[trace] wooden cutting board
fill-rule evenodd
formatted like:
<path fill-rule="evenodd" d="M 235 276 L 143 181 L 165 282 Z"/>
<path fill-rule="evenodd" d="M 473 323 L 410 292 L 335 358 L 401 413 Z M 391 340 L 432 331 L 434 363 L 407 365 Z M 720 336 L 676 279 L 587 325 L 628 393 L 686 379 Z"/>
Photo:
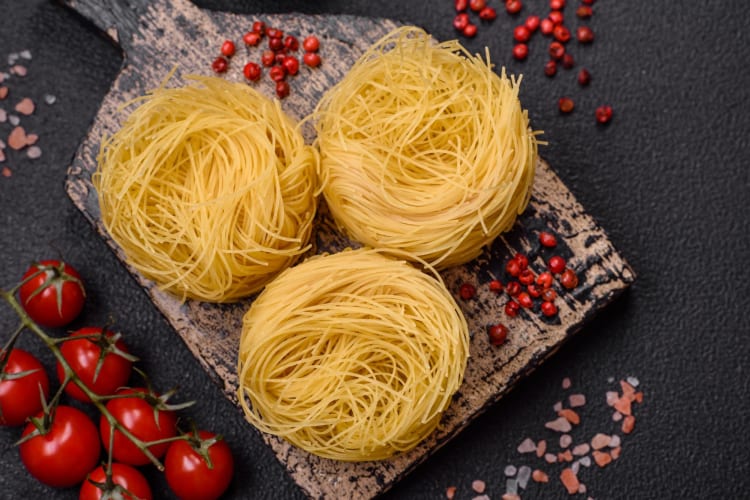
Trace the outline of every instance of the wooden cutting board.
<path fill-rule="evenodd" d="M 499 238 L 474 262 L 442 272 L 448 286 L 456 294 L 463 281 L 477 285 L 478 295 L 471 301 L 460 301 L 472 331 L 471 354 L 462 388 L 445 414 L 439 429 L 413 451 L 382 462 L 348 463 L 318 458 L 269 435 L 262 435 L 297 484 L 310 498 L 370 498 L 381 494 L 459 432 L 559 348 L 561 344 L 634 281 L 634 274 L 604 233 L 545 162 L 540 159 L 530 204 L 511 231 Z M 224 39 L 230 36 L 238 42 L 238 55 L 226 78 L 242 81 L 241 68 L 247 59 L 259 60 L 261 48 L 247 54 L 239 39 L 257 19 L 296 35 L 316 34 L 321 40 L 322 66 L 316 69 L 302 68 L 301 74 L 291 80 L 291 95 L 281 103 L 290 116 L 299 119 L 310 113 L 324 91 L 337 82 L 366 48 L 398 25 L 395 21 L 346 16 L 270 15 L 246 16 L 200 10 L 186 0 L 131 0 L 126 4 L 117 0 L 65 0 L 66 5 L 85 16 L 123 48 L 124 64 L 69 168 L 66 188 L 71 199 L 132 273 L 194 355 L 231 401 L 237 403 L 236 359 L 242 318 L 251 300 L 224 306 L 192 301 L 181 303 L 128 266 L 118 245 L 111 240 L 101 222 L 97 196 L 91 184 L 101 137 L 116 132 L 126 116 L 117 107 L 157 86 L 176 64 L 176 81 L 184 74 L 211 74 L 210 65 Z M 572 293 L 562 293 L 557 302 L 560 312 L 554 320 L 545 320 L 536 311 L 510 319 L 503 313 L 504 298 L 488 290 L 487 284 L 493 276 L 503 277 L 504 262 L 515 252 L 526 252 L 537 269 L 543 267 L 545 254 L 536 237 L 543 228 L 557 233 L 559 242 L 556 252 L 569 260 L 578 273 L 581 285 Z M 323 206 L 316 230 L 317 251 L 335 251 L 352 243 L 337 233 Z M 509 341 L 500 348 L 489 345 L 486 327 L 500 320 L 510 328 Z M 270 80 L 266 77 L 257 87 L 268 96 L 275 95 Z"/>

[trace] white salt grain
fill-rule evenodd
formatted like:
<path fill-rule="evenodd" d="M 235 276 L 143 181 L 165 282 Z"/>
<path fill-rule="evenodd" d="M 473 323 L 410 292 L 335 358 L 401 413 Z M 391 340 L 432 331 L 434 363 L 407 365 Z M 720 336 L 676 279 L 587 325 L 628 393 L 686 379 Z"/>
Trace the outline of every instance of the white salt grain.
<path fill-rule="evenodd" d="M 5 109 L 0 108 L 0 123 L 3 123 L 7 121 L 7 113 Z"/>
<path fill-rule="evenodd" d="M 569 400 L 570 406 L 574 408 L 583 406 L 586 404 L 586 400 L 585 395 L 581 394 L 574 394 L 569 396 Z"/>
<path fill-rule="evenodd" d="M 519 468 L 517 482 L 519 488 L 525 489 L 531 476 L 532 471 L 530 467 L 524 465 Z"/>
<path fill-rule="evenodd" d="M 562 381 L 562 388 L 564 389 L 568 389 L 571 387 L 572 383 L 571 384 L 571 379 L 567 377 L 565 377 Z"/>
<path fill-rule="evenodd" d="M 545 423 L 545 427 L 554 431 L 561 432 L 565 433 L 570 431 L 572 428 L 571 424 L 568 420 L 563 417 L 560 417 L 552 421 Z"/>
<path fill-rule="evenodd" d="M 15 65 L 11 67 L 10 71 L 11 73 L 22 77 L 27 75 L 27 69 L 25 66 L 19 65 Z"/>
<path fill-rule="evenodd" d="M 517 481 L 514 479 L 508 479 L 506 482 L 506 493 L 513 494 L 517 494 Z"/>
<path fill-rule="evenodd" d="M 32 146 L 28 148 L 27 153 L 27 157 L 31 159 L 38 159 L 42 154 L 42 150 L 37 146 Z"/>
<path fill-rule="evenodd" d="M 508 477 L 512 477 L 516 475 L 517 470 L 515 466 L 513 465 L 507 465 L 504 470 L 504 474 Z"/>
<path fill-rule="evenodd" d="M 556 455 L 551 453 L 548 453 L 544 455 L 544 457 L 548 464 L 549 463 L 556 463 L 557 461 L 557 457 Z"/>
<path fill-rule="evenodd" d="M 7 57 L 7 62 L 9 66 L 10 66 L 14 65 L 17 61 L 19 57 L 19 53 L 9 53 Z"/>
<path fill-rule="evenodd" d="M 616 411 L 612 414 L 612 420 L 616 422 L 618 422 L 622 420 L 623 419 L 623 415 L 620 412 Z"/>
<path fill-rule="evenodd" d="M 562 402 L 558 402 L 553 405 L 553 410 L 556 414 L 557 413 L 564 408 L 563 407 Z"/>
<path fill-rule="evenodd" d="M 615 377 L 611 376 L 607 378 L 607 382 L 610 383 L 614 383 L 615 379 Z"/>
<path fill-rule="evenodd" d="M 586 443 L 582 443 L 574 447 L 572 451 L 573 455 L 578 456 L 582 456 L 587 454 L 590 450 L 590 446 Z"/>
<path fill-rule="evenodd" d="M 636 387 L 639 385 L 639 381 L 636 377 L 630 376 L 626 378 L 626 380 L 629 384 L 635 388 Z"/>
<path fill-rule="evenodd" d="M 517 451 L 520 453 L 528 453 L 536 451 L 536 445 L 531 438 L 527 438 L 518 446 Z"/>
<path fill-rule="evenodd" d="M 585 484 L 581 483 L 579 484 L 578 493 L 581 494 L 587 493 L 586 492 L 587 490 Z"/>
<path fill-rule="evenodd" d="M 617 435 L 615 434 L 611 436 L 609 443 L 609 447 L 614 448 L 618 448 L 621 444 L 621 438 Z"/>
<path fill-rule="evenodd" d="M 19 55 L 20 57 L 27 60 L 31 60 L 32 58 L 32 56 L 30 50 L 24 50 L 19 53 Z"/>
<path fill-rule="evenodd" d="M 578 474 L 580 467 L 580 465 L 578 461 L 576 461 L 571 464 L 571 470 L 576 474 Z"/>
<path fill-rule="evenodd" d="M 55 103 L 56 101 L 56 97 L 53 95 L 49 94 L 45 94 L 44 97 L 44 101 L 49 105 L 51 105 Z"/>
<path fill-rule="evenodd" d="M 613 391 L 610 391 L 606 392 L 606 401 L 608 406 L 614 406 L 614 405 L 619 399 L 619 395 L 617 392 Z"/>
<path fill-rule="evenodd" d="M 590 467 L 591 463 L 591 459 L 589 456 L 585 456 L 578 460 L 579 464 L 585 467 Z"/>
<path fill-rule="evenodd" d="M 15 126 L 19 125 L 20 121 L 20 118 L 16 115 L 8 115 L 8 121 L 9 121 L 11 125 Z"/>

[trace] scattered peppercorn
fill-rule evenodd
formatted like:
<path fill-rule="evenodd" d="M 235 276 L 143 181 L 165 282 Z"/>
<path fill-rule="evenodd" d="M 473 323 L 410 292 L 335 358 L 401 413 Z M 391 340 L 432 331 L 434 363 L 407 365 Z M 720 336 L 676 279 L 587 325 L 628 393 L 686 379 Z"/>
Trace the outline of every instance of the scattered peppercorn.
<path fill-rule="evenodd" d="M 460 297 L 464 300 L 469 300 L 473 298 L 476 294 L 476 288 L 473 284 L 469 283 L 463 283 L 460 288 L 459 293 Z"/>
<path fill-rule="evenodd" d="M 536 277 L 534 273 L 531 269 L 526 268 L 519 273 L 518 280 L 521 284 L 526 285 L 533 283 Z"/>
<path fill-rule="evenodd" d="M 573 57 L 570 53 L 567 52 L 563 55 L 562 60 L 562 66 L 566 69 L 572 69 L 575 65 L 575 61 Z"/>
<path fill-rule="evenodd" d="M 467 37 L 468 38 L 472 38 L 476 35 L 478 30 L 477 25 L 470 23 L 462 30 L 463 35 Z"/>
<path fill-rule="evenodd" d="M 303 57 L 303 61 L 308 67 L 315 68 L 321 64 L 321 58 L 318 53 L 312 52 L 306 52 Z"/>
<path fill-rule="evenodd" d="M 538 286 L 542 287 L 542 289 L 548 289 L 552 286 L 554 278 L 553 279 L 552 273 L 548 271 L 544 271 L 538 275 L 535 281 Z"/>
<path fill-rule="evenodd" d="M 557 246 L 557 239 L 555 235 L 550 232 L 546 231 L 541 231 L 539 234 L 539 240 L 541 245 L 545 247 L 551 248 Z"/>
<path fill-rule="evenodd" d="M 490 341 L 493 345 L 502 345 L 506 341 L 508 333 L 508 328 L 504 325 L 499 323 L 492 325 L 488 328 L 488 333 Z"/>
<path fill-rule="evenodd" d="M 555 60 L 561 60 L 565 53 L 565 46 L 561 43 L 557 41 L 554 41 L 550 43 L 548 50 L 550 57 Z"/>
<path fill-rule="evenodd" d="M 550 9 L 553 10 L 560 10 L 564 9 L 566 3 L 565 0 L 550 0 Z"/>
<path fill-rule="evenodd" d="M 228 67 L 228 60 L 222 56 L 218 56 L 212 63 L 212 68 L 214 72 L 219 73 L 223 73 L 227 71 Z"/>
<path fill-rule="evenodd" d="M 590 83 L 591 79 L 591 77 L 590 73 L 586 68 L 582 68 L 579 72 L 577 78 L 578 83 L 582 86 L 586 86 Z"/>
<path fill-rule="evenodd" d="M 570 40 L 571 36 L 570 30 L 562 24 L 559 24 L 554 27 L 553 32 L 553 37 L 558 41 L 562 43 L 566 43 Z"/>
<path fill-rule="evenodd" d="M 288 96 L 290 92 L 290 87 L 287 81 L 281 80 L 276 82 L 276 93 L 279 98 L 282 99 Z"/>
<path fill-rule="evenodd" d="M 227 40 L 223 42 L 223 43 L 220 50 L 223 56 L 230 57 L 234 55 L 236 48 L 235 49 L 235 45 L 231 40 Z"/>
<path fill-rule="evenodd" d="M 582 5 L 577 8 L 576 13 L 577 17 L 581 18 L 582 19 L 587 19 L 593 16 L 593 11 L 591 7 L 587 5 Z"/>
<path fill-rule="evenodd" d="M 256 63 L 252 62 L 248 62 L 243 69 L 243 73 L 246 79 L 252 81 L 256 81 L 260 79 L 262 72 L 261 67 Z"/>
<path fill-rule="evenodd" d="M 513 36 L 516 41 L 521 42 L 527 42 L 531 36 L 531 32 L 525 24 L 514 27 Z"/>
<path fill-rule="evenodd" d="M 307 52 L 316 52 L 319 50 L 320 42 L 318 38 L 314 35 L 310 35 L 304 39 L 303 44 L 303 49 Z"/>
<path fill-rule="evenodd" d="M 520 305 L 515 301 L 511 299 L 505 304 L 504 311 L 507 316 L 512 317 L 517 316 L 520 311 Z"/>
<path fill-rule="evenodd" d="M 545 63 L 544 70 L 544 72 L 546 76 L 551 77 L 555 76 L 557 72 L 557 62 L 554 60 L 550 60 Z"/>
<path fill-rule="evenodd" d="M 576 30 L 576 37 L 579 43 L 589 43 L 593 42 L 594 38 L 594 32 L 590 27 L 586 26 L 579 26 Z"/>
<path fill-rule="evenodd" d="M 519 0 L 507 0 L 505 5 L 506 11 L 510 14 L 518 14 L 521 10 L 523 6 L 522 2 Z"/>
<path fill-rule="evenodd" d="M 499 280 L 495 279 L 494 279 L 490 281 L 489 285 L 489 289 L 494 292 L 498 293 L 502 292 L 504 288 L 502 284 Z"/>
<path fill-rule="evenodd" d="M 572 269 L 568 268 L 563 271 L 560 280 L 560 282 L 563 287 L 567 289 L 571 289 L 575 288 L 578 284 L 578 278 L 575 272 Z"/>
<path fill-rule="evenodd" d="M 554 29 L 554 25 L 553 21 L 548 18 L 546 18 L 540 21 L 540 30 L 543 35 L 547 36 L 551 35 Z"/>
<path fill-rule="evenodd" d="M 497 18 L 497 14 L 496 9 L 492 7 L 488 6 L 479 11 L 479 19 L 486 21 L 491 21 Z"/>
<path fill-rule="evenodd" d="M 528 28 L 530 32 L 534 32 L 538 29 L 540 24 L 540 20 L 539 16 L 535 15 L 531 15 L 526 18 L 524 25 Z"/>
<path fill-rule="evenodd" d="M 505 290 L 506 288 L 506 293 L 511 296 L 515 296 L 519 294 L 521 290 L 521 288 L 520 284 L 516 281 L 511 281 L 506 284 Z"/>
<path fill-rule="evenodd" d="M 453 25 L 455 29 L 459 31 L 463 31 L 470 23 L 470 19 L 467 13 L 464 12 L 457 14 L 453 21 Z"/>
<path fill-rule="evenodd" d="M 554 26 L 556 26 L 561 25 L 564 21 L 564 16 L 562 12 L 558 11 L 553 11 L 549 13 L 548 17 L 552 22 Z"/>
<path fill-rule="evenodd" d="M 551 257 L 548 261 L 547 266 L 550 272 L 554 274 L 559 274 L 563 272 L 566 265 L 566 261 L 561 257 L 556 255 Z"/>
<path fill-rule="evenodd" d="M 478 12 L 482 10 L 482 9 L 486 7 L 486 0 L 469 0 L 469 8 L 473 11 Z"/>
<path fill-rule="evenodd" d="M 525 60 L 528 55 L 528 45 L 524 43 L 519 43 L 513 46 L 513 57 L 518 60 Z"/>
<path fill-rule="evenodd" d="M 543 315 L 550 317 L 555 316 L 558 312 L 558 308 L 553 302 L 549 301 L 543 301 L 540 308 Z"/>
<path fill-rule="evenodd" d="M 574 108 L 574 102 L 571 98 L 567 97 L 561 97 L 558 101 L 558 107 L 561 113 L 567 114 L 572 112 Z"/>
<path fill-rule="evenodd" d="M 598 123 L 602 124 L 606 124 L 612 119 L 613 111 L 611 107 L 607 105 L 602 105 L 597 108 L 595 112 L 595 116 Z"/>
<path fill-rule="evenodd" d="M 251 46 L 257 46 L 261 40 L 261 36 L 258 32 L 250 31 L 243 34 L 243 41 L 246 45 Z"/>

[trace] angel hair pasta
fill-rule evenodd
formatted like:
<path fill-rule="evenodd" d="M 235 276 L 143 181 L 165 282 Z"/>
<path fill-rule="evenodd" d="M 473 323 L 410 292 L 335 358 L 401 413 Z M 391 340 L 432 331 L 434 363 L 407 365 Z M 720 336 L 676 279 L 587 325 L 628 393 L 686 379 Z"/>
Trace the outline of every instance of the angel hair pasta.
<path fill-rule="evenodd" d="M 461 384 L 469 352 L 468 323 L 436 272 L 430 275 L 418 270 L 405 260 L 398 260 L 368 248 L 311 258 L 283 272 L 263 290 L 244 317 L 239 353 L 239 398 L 248 421 L 262 431 L 282 437 L 294 445 L 322 457 L 348 461 L 379 460 L 414 447 L 436 428 L 441 416 Z"/>
<path fill-rule="evenodd" d="M 307 144 L 291 119 L 285 115 L 277 101 L 272 101 L 248 86 L 214 77 L 192 77 L 189 85 L 177 88 L 161 87 L 145 95 L 119 131 L 103 141 L 93 182 L 98 192 L 103 223 L 109 233 L 122 249 L 128 262 L 146 277 L 182 298 L 221 302 L 237 300 L 257 291 L 282 270 L 292 264 L 307 248 L 316 207 L 316 172 L 318 157 L 316 150 Z"/>
<path fill-rule="evenodd" d="M 373 45 L 353 66 L 341 81 L 325 94 L 312 116 L 316 124 L 321 161 L 320 174 L 324 197 L 337 224 L 356 240 L 373 247 L 394 248 L 410 252 L 440 268 L 461 264 L 477 256 L 483 247 L 509 228 L 528 203 L 537 159 L 537 133 L 530 129 L 527 112 L 521 108 L 518 96 L 520 79 L 493 72 L 489 59 L 468 53 L 456 40 L 436 44 L 422 29 L 410 27 L 397 29 Z"/>

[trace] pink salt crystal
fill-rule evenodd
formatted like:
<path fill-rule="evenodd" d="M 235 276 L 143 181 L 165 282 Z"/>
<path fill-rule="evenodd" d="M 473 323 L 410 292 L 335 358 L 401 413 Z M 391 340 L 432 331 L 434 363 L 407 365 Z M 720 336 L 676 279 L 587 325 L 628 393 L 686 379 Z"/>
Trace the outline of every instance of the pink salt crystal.
<path fill-rule="evenodd" d="M 26 76 L 27 72 L 27 68 L 25 66 L 19 65 L 15 65 L 10 68 L 11 73 L 21 77 Z"/>
<path fill-rule="evenodd" d="M 576 475 L 571 468 L 566 468 L 561 472 L 560 477 L 561 481 L 570 495 L 578 493 L 579 484 L 580 484 Z"/>
<path fill-rule="evenodd" d="M 569 396 L 569 402 L 570 406 L 574 408 L 576 407 L 580 407 L 585 405 L 586 401 L 585 395 L 581 394 L 573 394 Z"/>
<path fill-rule="evenodd" d="M 574 447 L 572 451 L 573 455 L 580 456 L 586 455 L 590 450 L 590 446 L 586 443 L 582 443 Z"/>
<path fill-rule="evenodd" d="M 446 498 L 449 500 L 453 500 L 455 496 L 457 488 L 454 486 L 450 486 L 446 488 Z"/>
<path fill-rule="evenodd" d="M 486 483 L 484 481 L 480 480 L 474 480 L 472 483 L 472 488 L 475 492 L 480 494 L 484 493 L 486 487 Z"/>
<path fill-rule="evenodd" d="M 628 396 L 624 396 L 615 401 L 614 408 L 621 413 L 625 415 L 631 415 L 631 401 Z"/>
<path fill-rule="evenodd" d="M 610 452 L 610 454 L 613 460 L 615 460 L 619 458 L 621 454 L 621 448 L 619 445 L 618 447 L 614 447 Z"/>
<path fill-rule="evenodd" d="M 32 145 L 36 143 L 38 139 L 38 135 L 33 133 L 31 134 L 27 134 L 26 137 L 26 145 Z"/>
<path fill-rule="evenodd" d="M 519 495 L 510 493 L 505 493 L 501 498 L 501 500 L 521 500 Z"/>
<path fill-rule="evenodd" d="M 537 457 L 541 457 L 545 454 L 546 450 L 546 442 L 545 440 L 541 440 L 537 443 L 537 447 L 536 452 Z"/>
<path fill-rule="evenodd" d="M 568 389 L 571 387 L 572 383 L 571 384 L 571 379 L 567 377 L 565 377 L 562 381 L 562 388 L 564 389 Z"/>
<path fill-rule="evenodd" d="M 483 494 L 481 495 L 475 496 L 471 499 L 474 500 L 490 500 L 489 496 L 485 494 Z"/>
<path fill-rule="evenodd" d="M 535 452 L 537 448 L 535 443 L 531 438 L 527 438 L 518 446 L 517 451 L 520 453 L 526 453 Z"/>
<path fill-rule="evenodd" d="M 7 177 L 11 177 L 12 173 L 10 169 L 6 166 L 2 168 L 2 175 L 7 178 Z"/>
<path fill-rule="evenodd" d="M 618 435 L 614 434 L 613 434 L 610 439 L 608 446 L 612 448 L 616 448 L 620 446 L 621 444 L 621 439 Z"/>
<path fill-rule="evenodd" d="M 6 158 L 5 156 L 4 149 L 0 148 L 0 162 L 4 162 Z"/>
<path fill-rule="evenodd" d="M 602 433 L 598 433 L 591 439 L 591 447 L 595 450 L 599 450 L 603 448 L 608 446 L 611 438 L 607 435 Z"/>
<path fill-rule="evenodd" d="M 563 434 L 560 438 L 559 442 L 560 448 L 564 449 L 569 447 L 572 443 L 572 438 L 571 436 L 567 434 Z"/>
<path fill-rule="evenodd" d="M 572 427 L 571 423 L 563 417 L 560 417 L 552 421 L 545 423 L 545 427 L 554 431 L 561 432 L 565 433 L 571 431 Z"/>
<path fill-rule="evenodd" d="M 622 420 L 623 416 L 620 412 L 616 411 L 612 414 L 612 420 L 616 422 L 618 422 Z"/>
<path fill-rule="evenodd" d="M 0 123 L 4 123 L 7 119 L 7 113 L 4 109 L 0 108 Z"/>
<path fill-rule="evenodd" d="M 555 454 L 551 453 L 546 453 L 544 456 L 545 459 L 547 463 L 556 463 L 557 461 L 557 457 Z"/>
<path fill-rule="evenodd" d="M 579 494 L 583 494 L 586 493 L 587 490 L 585 484 L 581 483 L 579 486 L 578 491 Z"/>
<path fill-rule="evenodd" d="M 619 399 L 619 395 L 617 392 L 613 391 L 610 391 L 606 392 L 606 401 L 608 406 L 614 406 L 614 405 Z"/>
<path fill-rule="evenodd" d="M 504 470 L 504 474 L 508 477 L 512 477 L 516 475 L 517 471 L 517 468 L 513 465 L 507 465 Z"/>
<path fill-rule="evenodd" d="M 585 456 L 578 460 L 579 464 L 585 467 L 590 467 L 591 463 L 591 459 L 589 456 Z"/>
<path fill-rule="evenodd" d="M 4 100 L 7 96 L 9 92 L 9 91 L 8 87 L 5 86 L 1 86 L 0 89 L 0 100 Z"/>
<path fill-rule="evenodd" d="M 24 98 L 16 104 L 15 109 L 17 112 L 27 116 L 32 114 L 35 109 L 35 104 L 29 97 Z"/>
<path fill-rule="evenodd" d="M 555 413 L 557 413 L 563 409 L 563 407 L 562 402 L 558 402 L 553 405 L 553 409 Z"/>
<path fill-rule="evenodd" d="M 26 135 L 25 131 L 22 127 L 18 126 L 11 131 L 7 141 L 8 146 L 15 150 L 19 150 L 25 146 L 26 146 Z"/>

